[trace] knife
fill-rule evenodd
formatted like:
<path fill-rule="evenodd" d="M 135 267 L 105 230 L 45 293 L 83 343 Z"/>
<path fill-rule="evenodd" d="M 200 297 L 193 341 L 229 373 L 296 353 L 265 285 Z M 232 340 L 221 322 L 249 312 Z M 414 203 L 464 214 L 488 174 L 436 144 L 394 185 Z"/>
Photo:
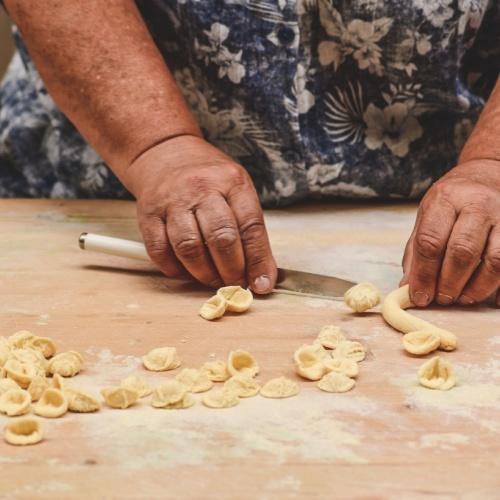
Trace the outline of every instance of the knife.
<path fill-rule="evenodd" d="M 341 299 L 346 291 L 357 283 L 334 277 L 288 269 L 278 268 L 278 277 L 275 290 L 277 292 L 301 295 L 320 298 Z M 146 251 L 144 244 L 140 242 L 84 232 L 79 236 L 79 245 L 81 249 L 103 253 L 116 256 L 131 258 L 138 260 L 151 261 Z"/>

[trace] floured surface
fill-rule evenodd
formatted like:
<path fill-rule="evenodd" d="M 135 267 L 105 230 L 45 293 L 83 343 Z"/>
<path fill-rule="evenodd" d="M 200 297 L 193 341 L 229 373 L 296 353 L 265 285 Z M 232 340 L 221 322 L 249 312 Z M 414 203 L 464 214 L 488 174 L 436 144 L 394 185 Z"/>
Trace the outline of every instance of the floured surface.
<path fill-rule="evenodd" d="M 0 213 L 0 231 L 10 237 L 0 240 L 0 334 L 6 335 L 22 328 L 54 338 L 62 350 L 77 350 L 85 355 L 85 367 L 73 383 L 97 396 L 99 389 L 135 373 L 154 385 L 174 376 L 183 368 L 201 366 L 206 360 L 225 359 L 229 351 L 241 348 L 254 354 L 261 368 L 258 383 L 283 375 L 299 382 L 301 390 L 298 396 L 280 401 L 257 397 L 242 400 L 237 407 L 216 411 L 200 405 L 203 394 L 195 395 L 198 404 L 187 410 L 154 410 L 145 399 L 126 411 L 104 408 L 96 414 L 66 415 L 57 421 L 46 421 L 46 441 L 29 449 L 14 449 L 0 443 L 0 465 L 9 482 L 0 481 L 0 497 L 11 498 L 105 496 L 112 489 L 114 498 L 307 498 L 356 496 L 398 498 L 494 497 L 500 484 L 500 352 L 498 311 L 485 307 L 477 310 L 437 309 L 416 314 L 459 334 L 460 348 L 455 352 L 442 354 L 456 366 L 458 386 L 445 393 L 420 388 L 415 377 L 422 360 L 403 353 L 400 334 L 387 327 L 376 310 L 363 316 L 351 313 L 342 303 L 280 294 L 256 301 L 245 315 L 229 315 L 212 324 L 197 316 L 198 307 L 211 293 L 197 286 L 165 280 L 146 264 L 78 251 L 76 240 L 82 230 L 137 239 L 132 204 L 93 202 L 33 202 L 3 201 Z M 279 265 L 360 280 L 370 280 L 386 292 L 397 285 L 402 247 L 412 225 L 414 207 L 373 207 L 321 206 L 268 213 L 268 223 Z M 353 391 L 343 394 L 327 394 L 295 376 L 292 355 L 297 346 L 312 342 L 323 325 L 341 325 L 350 340 L 360 340 L 369 351 Z M 161 344 L 176 347 L 184 365 L 172 372 L 152 373 L 143 369 L 139 357 Z"/>

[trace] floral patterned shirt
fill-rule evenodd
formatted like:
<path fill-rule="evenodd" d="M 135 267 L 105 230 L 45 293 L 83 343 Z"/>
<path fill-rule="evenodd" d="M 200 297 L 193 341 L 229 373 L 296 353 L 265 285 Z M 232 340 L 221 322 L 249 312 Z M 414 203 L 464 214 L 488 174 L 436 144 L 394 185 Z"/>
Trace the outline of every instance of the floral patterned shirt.
<path fill-rule="evenodd" d="M 417 198 L 453 165 L 500 72 L 500 4 L 499 0 L 229 0 L 137 0 L 137 4 L 159 48 L 172 71 L 207 140 L 228 153 L 249 171 L 264 205 L 281 205 L 308 197 Z M 45 89 L 17 33 L 18 50 L 0 90 L 0 196 L 85 197 L 128 197 L 128 193 L 56 106 Z"/>

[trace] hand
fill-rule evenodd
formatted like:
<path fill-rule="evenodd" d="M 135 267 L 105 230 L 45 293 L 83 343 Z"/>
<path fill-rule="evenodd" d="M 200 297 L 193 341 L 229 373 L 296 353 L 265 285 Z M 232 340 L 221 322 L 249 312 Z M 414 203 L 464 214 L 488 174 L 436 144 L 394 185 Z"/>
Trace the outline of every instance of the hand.
<path fill-rule="evenodd" d="M 409 283 L 411 301 L 422 308 L 435 299 L 439 304 L 447 305 L 457 302 L 463 305 L 470 305 L 483 301 L 496 293 L 496 304 L 500 307 L 500 161 L 488 160 L 471 160 L 456 167 L 431 187 L 420 204 L 414 229 L 406 247 L 403 263 L 404 277 L 401 284 Z"/>
<path fill-rule="evenodd" d="M 230 284 L 249 285 L 254 292 L 261 294 L 270 293 L 275 285 L 277 270 L 272 254 L 259 201 L 251 180 L 244 168 L 202 139 L 194 136 L 180 136 L 159 144 L 148 150 L 132 163 L 127 172 L 127 182 L 136 197 L 138 220 L 148 254 L 166 276 L 177 277 L 187 273 L 202 283 L 215 288 Z"/>

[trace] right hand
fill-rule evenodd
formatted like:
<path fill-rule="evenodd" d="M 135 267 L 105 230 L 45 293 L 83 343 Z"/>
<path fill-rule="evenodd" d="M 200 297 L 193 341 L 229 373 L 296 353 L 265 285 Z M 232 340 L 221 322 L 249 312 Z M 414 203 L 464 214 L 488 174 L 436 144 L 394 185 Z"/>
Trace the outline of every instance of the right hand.
<path fill-rule="evenodd" d="M 127 182 L 136 198 L 138 221 L 149 256 L 167 277 L 178 277 L 188 273 L 203 284 L 216 288 L 226 284 L 248 286 L 257 294 L 266 294 L 271 292 L 276 282 L 277 270 L 270 246 L 259 201 L 250 177 L 244 168 L 201 138 L 193 136 L 179 136 L 152 147 L 139 156 L 127 170 Z"/>

